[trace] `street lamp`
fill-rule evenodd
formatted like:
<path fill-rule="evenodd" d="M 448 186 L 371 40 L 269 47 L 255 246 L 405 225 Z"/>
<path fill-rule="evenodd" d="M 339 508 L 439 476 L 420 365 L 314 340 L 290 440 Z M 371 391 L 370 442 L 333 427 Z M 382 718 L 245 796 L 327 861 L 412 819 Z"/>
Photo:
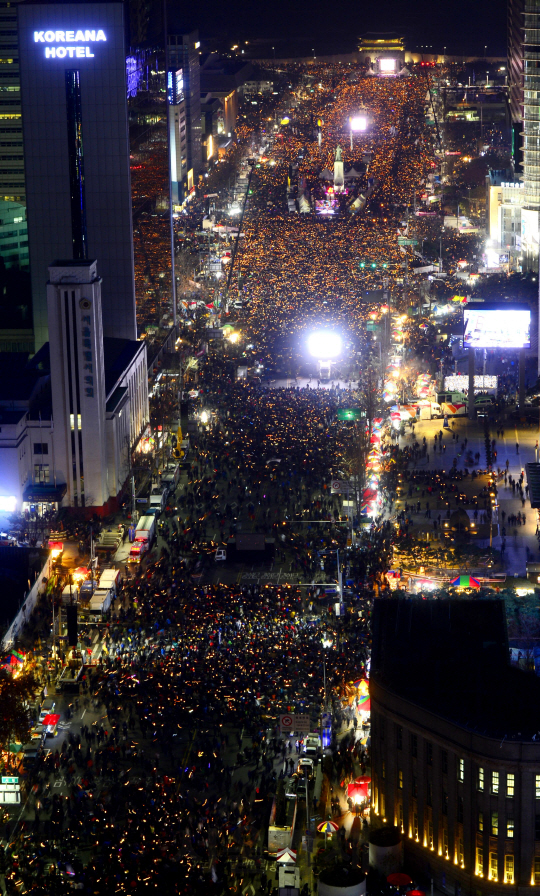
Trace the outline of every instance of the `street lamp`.
<path fill-rule="evenodd" d="M 361 111 L 358 115 L 349 117 L 350 131 L 350 146 L 351 152 L 353 149 L 353 131 L 365 132 L 367 129 L 367 117 L 365 113 Z"/>
<path fill-rule="evenodd" d="M 311 355 L 318 360 L 334 359 L 341 353 L 342 345 L 342 341 L 341 337 L 338 333 L 331 331 L 321 331 L 313 331 L 308 338 L 308 348 Z"/>
<path fill-rule="evenodd" d="M 309 336 L 307 342 L 309 353 L 318 361 L 318 375 L 324 380 L 329 380 L 331 375 L 332 362 L 341 354 L 342 346 L 342 341 L 341 337 L 338 333 L 330 331 L 314 331 Z"/>

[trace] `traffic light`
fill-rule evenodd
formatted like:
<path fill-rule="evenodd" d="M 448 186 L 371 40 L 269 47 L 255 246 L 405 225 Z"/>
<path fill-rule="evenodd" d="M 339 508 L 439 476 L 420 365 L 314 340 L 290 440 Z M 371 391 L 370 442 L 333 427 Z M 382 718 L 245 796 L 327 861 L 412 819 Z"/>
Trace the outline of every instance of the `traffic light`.
<path fill-rule="evenodd" d="M 72 647 L 76 647 L 78 642 L 77 605 L 67 605 L 66 610 L 67 629 L 68 637 L 68 645 Z"/>

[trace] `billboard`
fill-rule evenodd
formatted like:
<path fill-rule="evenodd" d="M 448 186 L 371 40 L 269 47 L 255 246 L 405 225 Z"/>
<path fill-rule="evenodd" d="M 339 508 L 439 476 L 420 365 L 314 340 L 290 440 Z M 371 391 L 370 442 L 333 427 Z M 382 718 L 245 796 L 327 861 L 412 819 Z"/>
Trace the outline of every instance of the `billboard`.
<path fill-rule="evenodd" d="M 469 305 L 464 311 L 464 347 L 473 348 L 530 348 L 531 344 L 530 330 L 531 320 L 530 308 L 510 306 L 487 307 Z"/>
<path fill-rule="evenodd" d="M 337 199 L 325 199 L 323 200 L 315 200 L 315 206 L 316 214 L 329 215 L 334 215 L 337 213 L 339 204 Z"/>
<path fill-rule="evenodd" d="M 184 98 L 183 77 L 183 69 L 176 70 L 178 71 L 169 70 L 167 74 L 167 95 L 168 103 L 172 105 L 176 105 L 182 102 Z"/>
<path fill-rule="evenodd" d="M 378 59 L 379 71 L 382 73 L 389 74 L 393 74 L 396 72 L 397 64 L 397 60 L 394 58 L 390 58 L 382 57 Z"/>
<path fill-rule="evenodd" d="M 350 118 L 350 126 L 351 130 L 356 131 L 367 131 L 367 117 L 364 113 Z"/>

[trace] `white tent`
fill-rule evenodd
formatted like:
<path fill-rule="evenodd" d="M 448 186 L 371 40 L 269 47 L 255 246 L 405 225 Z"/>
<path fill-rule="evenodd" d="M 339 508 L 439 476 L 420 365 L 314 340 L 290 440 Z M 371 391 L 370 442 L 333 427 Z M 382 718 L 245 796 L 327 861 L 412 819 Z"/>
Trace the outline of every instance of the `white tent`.
<path fill-rule="evenodd" d="M 358 171 L 353 167 L 345 174 L 345 180 L 349 180 L 358 178 L 362 176 L 362 172 Z"/>
<path fill-rule="evenodd" d="M 285 847 L 277 852 L 277 862 L 282 863 L 296 863 L 296 858 L 297 852 L 289 847 Z"/>

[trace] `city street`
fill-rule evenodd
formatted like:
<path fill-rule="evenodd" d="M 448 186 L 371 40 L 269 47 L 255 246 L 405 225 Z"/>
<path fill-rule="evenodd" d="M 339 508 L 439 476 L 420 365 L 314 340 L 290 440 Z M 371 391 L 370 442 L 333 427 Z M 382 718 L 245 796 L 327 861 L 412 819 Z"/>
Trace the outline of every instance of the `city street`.
<path fill-rule="evenodd" d="M 195 131 L 216 149 L 184 198 L 181 177 L 166 195 L 159 186 L 166 170 L 165 139 L 154 154 L 149 107 L 139 106 L 132 150 L 139 333 L 146 339 L 149 389 L 148 418 L 134 436 L 120 416 L 130 389 L 123 381 L 104 404 L 108 440 L 115 426 L 125 437 L 101 478 L 113 481 L 113 464 L 125 470 L 124 480 L 100 512 L 92 499 L 40 518 L 39 503 L 6 520 L 10 544 L 36 549 L 40 522 L 46 551 L 57 551 L 35 584 L 36 607 L 6 643 L 2 683 L 21 710 L 11 728 L 4 724 L 3 771 L 16 772 L 22 803 L 5 805 L 2 833 L 8 892 L 62 895 L 77 887 L 85 894 L 278 896 L 277 841 L 295 851 L 300 880 L 293 896 L 314 896 L 322 872 L 367 870 L 369 834 L 378 827 L 398 825 L 397 807 L 370 806 L 372 765 L 369 687 L 373 604 L 393 596 L 500 597 L 525 584 L 530 630 L 540 633 L 534 585 L 524 582 L 528 563 L 540 561 L 538 513 L 531 508 L 525 464 L 538 461 L 538 414 L 531 404 L 516 412 L 518 349 L 481 356 L 482 328 L 475 323 L 476 369 L 494 370 L 498 379 L 477 405 L 484 416 L 473 422 L 461 414 L 470 398 L 444 381 L 468 361 L 463 339 L 465 310 L 473 290 L 502 291 L 507 271 L 485 276 L 480 218 L 467 230 L 451 224 L 445 202 L 464 176 L 459 162 L 453 182 L 445 146 L 430 115 L 455 71 L 443 64 L 428 69 L 414 62 L 388 77 L 364 61 L 319 63 L 314 54 L 309 63 L 274 63 L 266 94 L 239 94 L 236 121 L 212 121 L 212 97 Z M 178 324 L 174 330 L 168 294 L 171 270 L 159 261 L 172 215 L 178 279 Z M 182 62 L 152 98 L 184 115 Z M 385 873 L 371 869 L 368 893 L 391 896 Z M 70 412 L 66 441 L 76 446 L 81 416 Z M 189 37 L 189 67 L 199 67 L 199 43 Z M 533 358 L 527 356 L 530 402 L 535 392 Z M 42 435 L 33 452 L 54 461 Z M 430 879 L 427 862 L 416 883 L 426 892 Z M 525 309 L 520 332 L 526 335 L 531 321 Z M 20 682 L 33 692 L 20 701 Z M 43 725 L 58 733 L 43 740 Z M 160 188 L 155 209 L 148 194 Z M 358 777 L 364 790 L 353 799 Z M 485 194 L 486 172 L 477 178 Z"/>

